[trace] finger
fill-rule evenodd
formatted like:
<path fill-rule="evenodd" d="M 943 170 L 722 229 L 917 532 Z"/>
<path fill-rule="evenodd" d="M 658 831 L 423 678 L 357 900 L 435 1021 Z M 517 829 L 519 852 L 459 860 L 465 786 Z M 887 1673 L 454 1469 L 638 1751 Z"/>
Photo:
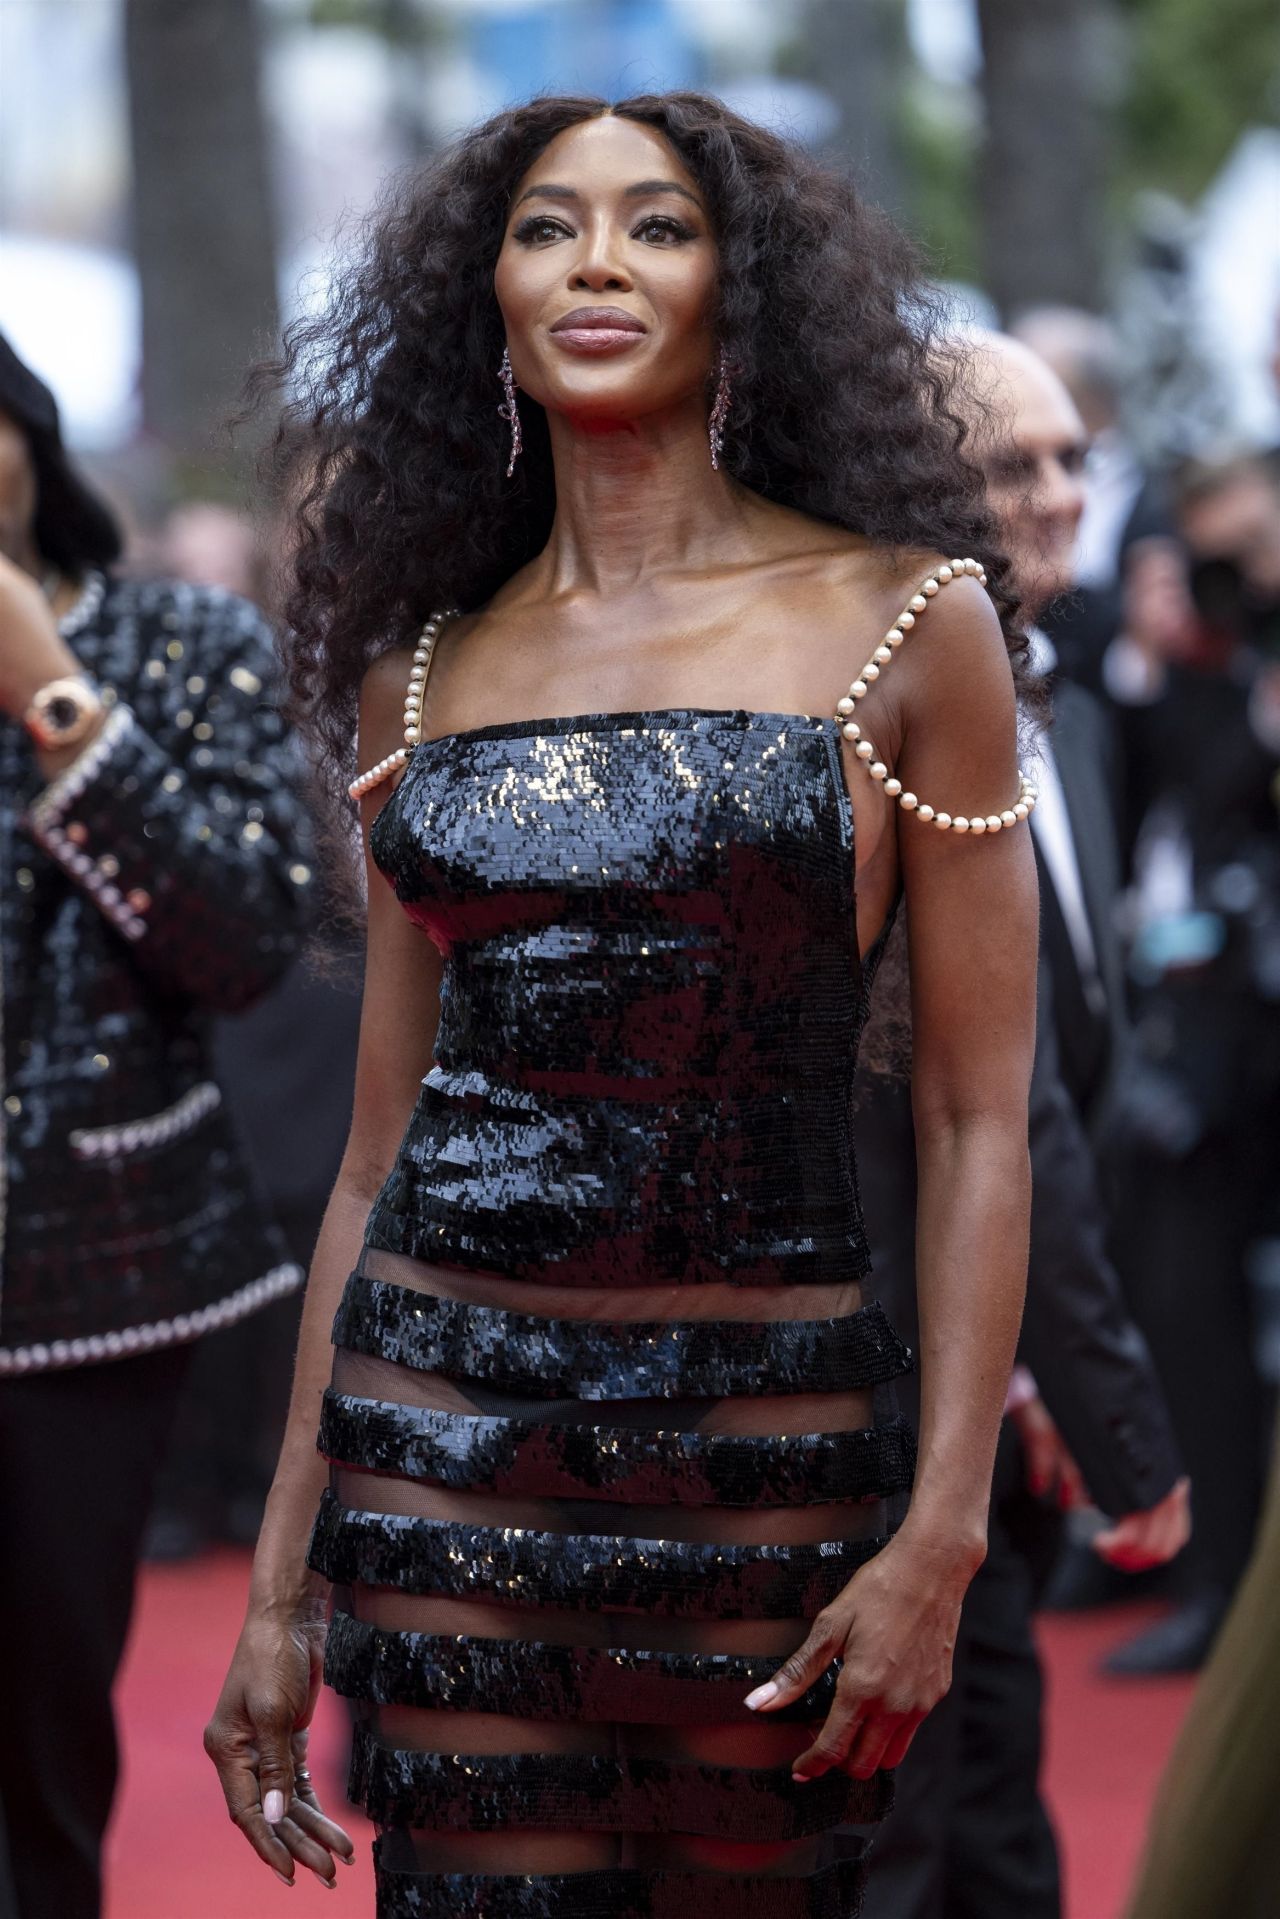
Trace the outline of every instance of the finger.
<path fill-rule="evenodd" d="M 897 1767 L 906 1755 L 922 1721 L 919 1715 L 911 1715 L 905 1721 L 901 1721 L 887 1744 L 881 1763 L 882 1769 L 891 1770 Z"/>
<path fill-rule="evenodd" d="M 355 1850 L 354 1843 L 343 1828 L 324 1814 L 315 1797 L 313 1788 L 308 1787 L 296 1793 L 289 1815 L 298 1826 L 345 1864 L 352 1864 Z"/>
<path fill-rule="evenodd" d="M 257 1733 L 258 1755 L 258 1777 L 263 1815 L 270 1826 L 276 1826 L 283 1818 L 294 1796 L 295 1775 L 291 1730 L 255 1716 L 254 1723 Z"/>
<path fill-rule="evenodd" d="M 261 1858 L 282 1878 L 292 1884 L 293 1860 L 288 1849 L 278 1838 L 263 1814 L 256 1763 L 249 1756 L 247 1751 L 224 1752 L 214 1757 L 229 1816 Z"/>
<path fill-rule="evenodd" d="M 288 1849 L 294 1860 L 328 1885 L 336 1882 L 336 1866 L 330 1851 L 306 1831 L 294 1815 L 298 1808 L 295 1800 L 294 1807 L 274 1828 L 277 1837 Z"/>
<path fill-rule="evenodd" d="M 758 1687 L 747 1696 L 745 1703 L 752 1712 L 767 1712 L 791 1703 L 814 1685 L 834 1660 L 844 1642 L 844 1636 L 823 1613 L 813 1623 L 808 1637 L 799 1649 L 779 1667 L 773 1678 Z"/>
<path fill-rule="evenodd" d="M 868 1710 L 867 1703 L 850 1693 L 843 1695 L 838 1687 L 826 1719 L 812 1744 L 799 1755 L 792 1765 L 792 1778 L 799 1782 L 818 1777 L 843 1764 Z"/>
<path fill-rule="evenodd" d="M 850 1776 L 863 1780 L 869 1779 L 884 1763 L 884 1756 L 898 1723 L 896 1717 L 879 1716 L 865 1720 L 851 1746 L 843 1768 Z"/>

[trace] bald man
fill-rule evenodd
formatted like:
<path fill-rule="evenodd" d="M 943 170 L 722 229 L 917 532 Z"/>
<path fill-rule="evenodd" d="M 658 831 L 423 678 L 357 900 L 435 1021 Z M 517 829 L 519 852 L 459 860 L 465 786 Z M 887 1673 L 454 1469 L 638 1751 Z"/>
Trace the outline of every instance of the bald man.
<path fill-rule="evenodd" d="M 1033 1190 L 1028 1297 L 1020 1356 L 1023 1368 L 998 1455 L 987 1559 L 966 1600 L 951 1695 L 925 1724 L 899 1772 L 899 1803 L 873 1855 L 865 1919 L 1060 1919 L 1057 1847 L 1039 1792 L 1041 1675 L 1031 1629 L 1033 1609 L 1057 1552 L 1063 1505 L 1089 1496 L 1112 1520 L 1096 1540 L 1100 1555 L 1126 1570 L 1165 1562 L 1188 1537 L 1188 1492 L 1150 1356 L 1127 1312 L 1105 1249 L 1105 1221 L 1090 1133 L 1100 1121 L 1123 1036 L 1122 979 L 1109 917 L 1116 877 L 1100 715 L 1089 696 L 1066 684 L 1054 693 L 1055 729 L 1040 745 L 1040 801 L 1032 818 L 1042 895 L 1041 982 L 1030 1125 Z M 982 466 L 1011 577 L 1045 672 L 1052 656 L 1033 623 L 1041 608 L 1069 585 L 1081 500 L 1079 476 L 1087 436 L 1063 383 L 1028 349 L 998 335 L 970 340 L 975 458 Z M 872 1247 L 879 1291 L 909 1324 L 914 1298 L 913 1193 L 900 1188 L 912 1168 L 909 1099 L 903 1086 L 865 1085 L 858 1144 L 866 1186 L 879 1197 L 872 1216 L 904 1236 Z"/>

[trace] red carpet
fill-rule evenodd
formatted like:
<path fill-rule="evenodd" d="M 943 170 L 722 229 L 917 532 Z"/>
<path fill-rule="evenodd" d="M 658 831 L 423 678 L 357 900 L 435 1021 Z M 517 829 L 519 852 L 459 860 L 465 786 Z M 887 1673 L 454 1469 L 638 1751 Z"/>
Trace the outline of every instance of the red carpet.
<path fill-rule="evenodd" d="M 330 1919 L 371 1919 L 373 1904 L 367 1825 L 351 1820 L 361 1856 L 331 1897 L 305 1872 L 291 1892 L 277 1882 L 229 1825 L 213 1771 L 201 1751 L 200 1734 L 218 1690 L 240 1621 L 248 1560 L 227 1552 L 175 1570 L 151 1570 L 144 1576 L 129 1659 L 119 1692 L 126 1776 L 110 1843 L 107 1919 L 271 1919 L 292 1912 L 322 1912 Z M 1050 1679 L 1048 1785 L 1066 1858 L 1067 1919 L 1118 1919 L 1159 1772 L 1190 1693 L 1190 1683 L 1123 1684 L 1098 1680 L 1093 1669 L 1097 1653 L 1150 1616 L 1129 1608 L 1119 1613 L 1047 1621 L 1043 1639 Z M 313 1746 L 313 1769 L 331 1810 L 338 1812 L 336 1777 L 342 1768 L 343 1717 L 332 1701 L 324 1700 Z"/>

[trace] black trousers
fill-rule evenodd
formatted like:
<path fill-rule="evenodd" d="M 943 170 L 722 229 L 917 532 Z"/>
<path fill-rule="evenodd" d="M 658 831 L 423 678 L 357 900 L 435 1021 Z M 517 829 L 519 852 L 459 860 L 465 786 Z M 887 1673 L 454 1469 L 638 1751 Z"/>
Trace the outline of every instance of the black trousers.
<path fill-rule="evenodd" d="M 154 1479 L 191 1349 L 178 1347 L 117 1361 L 8 1381 L 0 1389 L 0 1531 L 8 1567 L 0 1589 L 0 1800 L 17 1919 L 97 1919 L 101 1907 L 100 1852 L 116 1784 L 118 1759 L 111 1690 L 126 1638 L 133 1598 L 135 1567 Z"/>
<path fill-rule="evenodd" d="M 1022 1450 L 1007 1420 L 997 1456 L 987 1557 L 966 1598 L 957 1645 L 952 1691 L 921 1728 L 898 1772 L 895 1809 L 874 1844 L 863 1919 L 1061 1919 L 1060 1879 L 1056 1843 L 1038 1787 L 1041 1752 L 1042 1674 L 1031 1631 L 1033 1608 L 1054 1561 L 1060 1532 L 1058 1515 L 1024 1491 Z"/>

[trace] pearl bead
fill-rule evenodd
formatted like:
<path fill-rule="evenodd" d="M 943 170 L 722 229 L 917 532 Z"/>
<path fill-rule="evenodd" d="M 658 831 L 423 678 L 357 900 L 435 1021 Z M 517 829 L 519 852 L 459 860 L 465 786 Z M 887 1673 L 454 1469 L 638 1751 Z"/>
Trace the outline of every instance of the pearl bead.
<path fill-rule="evenodd" d="M 952 567 L 944 566 L 939 569 L 937 576 L 940 585 L 944 585 L 951 582 L 953 576 Z"/>
<path fill-rule="evenodd" d="M 856 748 L 856 756 L 864 760 L 869 760 L 873 758 L 875 749 L 870 741 L 861 740 Z"/>
<path fill-rule="evenodd" d="M 1003 819 L 1001 815 L 994 814 L 987 816 L 986 821 L 987 830 L 994 833 L 1000 831 L 1003 825 Z"/>
<path fill-rule="evenodd" d="M 901 793 L 900 804 L 904 810 L 909 811 L 917 810 L 919 804 L 917 796 L 909 791 Z"/>
<path fill-rule="evenodd" d="M 844 723 L 841 729 L 843 737 L 850 741 L 857 741 L 860 737 L 860 727 L 854 722 L 850 721 Z"/>
<path fill-rule="evenodd" d="M 1005 810 L 1000 816 L 1002 826 L 1007 829 L 1017 824 L 1017 818 L 1014 810 Z"/>
<path fill-rule="evenodd" d="M 938 589 L 936 581 L 929 581 L 923 593 L 915 595 L 909 603 L 909 610 L 916 615 L 926 610 L 927 604 L 926 596 L 928 589 L 928 585 L 933 585 L 935 593 Z"/>
<path fill-rule="evenodd" d="M 887 645 L 882 645 L 874 652 L 873 659 L 881 665 L 889 663 L 892 658 L 892 653 Z"/>
<path fill-rule="evenodd" d="M 904 632 L 910 631 L 916 623 L 916 615 L 908 609 L 900 615 L 897 624 Z"/>
<path fill-rule="evenodd" d="M 884 781 L 888 775 L 888 769 L 884 762 L 875 761 L 868 768 L 871 777 L 878 781 Z"/>
<path fill-rule="evenodd" d="M 966 566 L 967 562 L 962 558 L 958 558 L 950 562 L 954 573 L 962 573 Z"/>
<path fill-rule="evenodd" d="M 953 823 L 951 816 L 944 811 L 939 811 L 934 816 L 933 822 L 938 829 L 945 830 L 950 829 Z"/>
<path fill-rule="evenodd" d="M 969 822 L 969 830 L 971 834 L 980 836 L 986 833 L 987 827 L 985 818 L 981 816 L 975 816 Z"/>
<path fill-rule="evenodd" d="M 887 778 L 884 783 L 886 793 L 891 797 L 897 797 L 902 791 L 901 782 L 895 778 Z"/>
<path fill-rule="evenodd" d="M 862 679 L 858 679 L 853 682 L 850 688 L 850 694 L 855 700 L 860 699 L 865 696 L 868 690 L 866 682 Z"/>
<path fill-rule="evenodd" d="M 891 648 L 900 647 L 904 638 L 904 634 L 900 627 L 895 625 L 886 636 L 886 644 Z"/>
<path fill-rule="evenodd" d="M 964 834 L 969 831 L 970 823 L 967 817 L 963 816 L 955 816 L 951 822 L 952 828 L 958 833 Z"/>
<path fill-rule="evenodd" d="M 917 818 L 924 823 L 928 823 L 934 820 L 934 809 L 926 803 L 921 803 L 917 808 Z"/>
<path fill-rule="evenodd" d="M 837 703 L 837 713 L 842 715 L 851 714 L 855 709 L 854 702 L 848 695 L 841 697 Z"/>
<path fill-rule="evenodd" d="M 861 678 L 867 682 L 872 682 L 879 678 L 880 669 L 873 659 L 866 664 L 862 672 Z"/>
<path fill-rule="evenodd" d="M 971 558 L 966 558 L 964 562 L 964 572 L 971 577 L 981 575 L 981 568 L 980 563 Z"/>
<path fill-rule="evenodd" d="M 1026 820 L 1030 810 L 1025 801 L 1019 801 L 1013 809 L 1014 816 L 1020 822 Z"/>

